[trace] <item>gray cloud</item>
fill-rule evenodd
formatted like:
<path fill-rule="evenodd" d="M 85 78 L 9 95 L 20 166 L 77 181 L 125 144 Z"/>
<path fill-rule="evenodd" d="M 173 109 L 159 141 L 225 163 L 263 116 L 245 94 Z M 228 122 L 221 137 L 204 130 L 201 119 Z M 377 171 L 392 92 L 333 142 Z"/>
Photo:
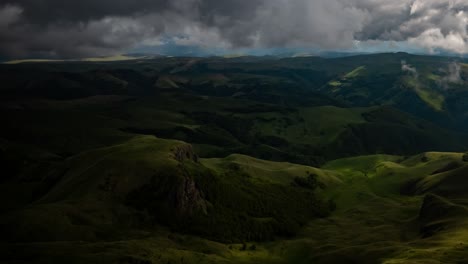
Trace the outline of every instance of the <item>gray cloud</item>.
<path fill-rule="evenodd" d="M 245 1 L 223 0 L 93 0 L 68 1 L 55 0 L 3 0 L 0 6 L 0 56 L 15 57 L 41 56 L 52 57 L 77 57 L 115 54 L 141 44 L 157 45 L 169 38 L 178 44 L 222 48 L 261 48 L 284 47 L 305 47 L 327 49 L 350 49 L 359 41 L 373 43 L 387 41 L 405 42 L 434 52 L 440 49 L 460 53 L 468 53 L 467 23 L 468 19 L 468 3 L 463 0 L 396 0 L 392 1 L 376 0 L 255 0 Z"/>
<path fill-rule="evenodd" d="M 454 83 L 459 83 L 462 81 L 461 74 L 461 66 L 459 63 L 455 62 L 452 63 L 448 65 L 448 74 L 446 77 L 447 82 Z"/>
<path fill-rule="evenodd" d="M 448 66 L 446 70 L 444 69 L 440 69 L 445 75 L 445 76 L 441 78 L 438 82 L 441 88 L 446 89 L 446 90 L 450 88 L 450 84 L 459 84 L 463 82 L 463 80 L 461 76 L 461 67 L 460 63 L 456 62 L 451 62 Z"/>
<path fill-rule="evenodd" d="M 404 61 L 401 61 L 402 68 L 401 68 L 403 72 L 407 72 L 413 75 L 414 78 L 418 78 L 419 75 L 417 70 L 416 68 L 411 66 L 411 65 L 406 63 L 406 61 L 402 60 Z"/>

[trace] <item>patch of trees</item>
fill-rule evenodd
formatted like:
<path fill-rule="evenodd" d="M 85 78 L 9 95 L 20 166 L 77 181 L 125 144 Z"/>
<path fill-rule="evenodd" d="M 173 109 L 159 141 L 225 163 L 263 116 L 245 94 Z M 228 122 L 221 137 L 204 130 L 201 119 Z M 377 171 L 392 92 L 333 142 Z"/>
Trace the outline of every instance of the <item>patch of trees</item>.
<path fill-rule="evenodd" d="M 324 184 L 319 181 L 318 180 L 318 175 L 317 175 L 313 173 L 307 172 L 307 177 L 295 177 L 294 180 L 294 184 L 300 187 L 312 190 L 319 188 L 323 189 L 325 187 Z"/>
<path fill-rule="evenodd" d="M 232 243 L 237 243 L 245 241 L 264 241 L 271 240 L 277 237 L 290 237 L 295 235 L 301 227 L 314 218 L 328 215 L 330 210 L 329 204 L 318 199 L 311 188 L 299 188 L 295 186 L 253 181 L 246 173 L 233 166 L 228 166 L 223 173 L 215 173 L 196 164 L 186 164 L 186 170 L 195 181 L 198 188 L 201 192 L 208 205 L 206 213 L 196 212 L 190 215 L 180 215 L 169 207 L 163 201 L 171 189 L 172 181 L 167 178 L 153 187 L 149 186 L 139 191 L 131 197 L 131 204 L 142 212 L 147 212 L 152 220 L 163 224 L 169 227 L 174 231 L 193 234 L 217 241 Z"/>
<path fill-rule="evenodd" d="M 251 132 L 253 124 L 253 120 L 237 117 L 233 115 L 220 115 L 215 113 L 205 112 L 195 112 L 197 113 L 192 113 L 190 117 L 196 120 L 197 122 L 206 126 L 214 126 L 218 127 L 227 131 L 238 140 L 244 143 L 248 143 L 252 142 L 252 137 Z"/>

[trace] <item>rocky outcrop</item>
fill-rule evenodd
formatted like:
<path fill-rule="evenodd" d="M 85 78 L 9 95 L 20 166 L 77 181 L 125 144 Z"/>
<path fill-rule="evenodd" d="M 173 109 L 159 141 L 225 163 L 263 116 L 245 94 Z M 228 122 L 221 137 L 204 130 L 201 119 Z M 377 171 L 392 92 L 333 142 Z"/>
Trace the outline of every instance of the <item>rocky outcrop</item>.
<path fill-rule="evenodd" d="M 188 177 L 184 177 L 178 185 L 174 193 L 174 205 L 178 213 L 191 215 L 195 213 L 202 213 L 207 214 L 207 202 L 204 200 L 202 192 L 198 189 L 195 182 L 192 178 Z"/>
<path fill-rule="evenodd" d="M 191 160 L 195 162 L 198 162 L 198 157 L 193 150 L 193 149 L 192 145 L 186 144 L 175 147 L 171 150 L 173 154 L 175 159 L 180 162 L 182 162 L 186 160 Z"/>
<path fill-rule="evenodd" d="M 208 202 L 204 199 L 204 195 L 198 186 L 194 178 L 194 173 L 199 173 L 198 169 L 199 163 L 188 169 L 182 163 L 176 166 L 169 166 L 155 174 L 149 182 L 129 193 L 127 197 L 128 204 L 138 209 L 148 210 L 150 212 L 165 212 L 164 215 L 169 216 L 169 219 L 174 216 L 180 216 L 182 217 L 203 214 L 207 214 L 207 208 Z M 180 148 L 178 153 L 187 159 L 186 155 L 190 151 L 183 151 Z M 154 215 L 157 219 L 162 215 Z M 166 220 L 160 219 L 164 222 Z"/>

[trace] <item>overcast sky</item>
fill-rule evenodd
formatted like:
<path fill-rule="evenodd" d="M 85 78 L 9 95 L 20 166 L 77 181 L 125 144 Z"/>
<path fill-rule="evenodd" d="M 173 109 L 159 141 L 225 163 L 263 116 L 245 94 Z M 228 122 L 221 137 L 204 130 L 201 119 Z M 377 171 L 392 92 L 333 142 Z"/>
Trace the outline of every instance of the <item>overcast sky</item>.
<path fill-rule="evenodd" d="M 339 51 L 394 50 L 419 50 L 429 53 L 448 52 L 460 54 L 468 54 L 468 1 L 464 0 L 77 0 L 0 0 L 0 57 L 7 58 L 45 57 L 56 58 L 72 58 L 120 54 L 144 47 L 148 50 L 169 46 L 190 47 L 207 51 L 234 51 L 293 49 L 302 49 Z"/>

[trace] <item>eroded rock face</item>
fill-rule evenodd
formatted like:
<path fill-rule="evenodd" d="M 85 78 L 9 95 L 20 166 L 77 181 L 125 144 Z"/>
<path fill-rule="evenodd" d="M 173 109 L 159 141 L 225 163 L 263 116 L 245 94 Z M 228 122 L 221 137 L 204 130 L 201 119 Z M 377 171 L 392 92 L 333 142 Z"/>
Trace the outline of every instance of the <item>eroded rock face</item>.
<path fill-rule="evenodd" d="M 186 160 L 191 160 L 195 162 L 198 162 L 198 157 L 193 150 L 193 148 L 191 145 L 187 144 L 179 146 L 178 146 L 173 149 L 172 152 L 174 155 L 174 157 L 177 161 L 182 162 Z"/>
<path fill-rule="evenodd" d="M 198 189 L 194 180 L 190 175 L 182 166 L 179 167 L 180 175 L 183 175 L 175 187 L 175 189 L 172 194 L 173 198 L 172 199 L 174 206 L 178 213 L 183 214 L 192 214 L 201 212 L 207 214 L 207 205 L 205 200 L 204 200 L 202 192 Z M 186 144 L 179 146 L 175 147 L 172 151 L 176 160 L 180 162 L 189 161 L 198 162 L 198 157 L 193 150 L 192 145 Z"/>
<path fill-rule="evenodd" d="M 187 214 L 191 215 L 195 213 L 202 213 L 207 214 L 207 204 L 203 197 L 202 192 L 198 189 L 194 180 L 186 176 L 176 188 L 174 195 L 174 204 L 177 211 L 182 214 Z"/>
<path fill-rule="evenodd" d="M 173 167 L 170 166 L 165 169 L 160 171 L 153 176 L 150 182 L 131 192 L 127 197 L 129 203 L 132 207 L 145 210 L 156 213 L 154 217 L 158 218 L 162 217 L 157 212 L 164 212 L 165 215 L 182 217 L 203 214 L 207 214 L 207 207 L 208 203 L 204 198 L 204 194 L 198 187 L 192 175 L 193 172 L 199 164 L 192 164 L 196 167 L 189 169 L 185 168 L 183 163 Z"/>
<path fill-rule="evenodd" d="M 169 157 L 165 163 L 160 164 L 142 184 L 128 193 L 125 198 L 125 204 L 131 208 L 138 210 L 143 216 L 142 221 L 146 224 L 151 224 L 155 222 L 177 228 L 182 228 L 190 219 L 206 215 L 210 204 L 205 198 L 203 192 L 199 187 L 196 180 L 200 177 L 211 172 L 198 162 L 198 158 L 190 144 L 179 143 L 172 146 L 169 152 L 163 153 L 164 157 Z"/>

